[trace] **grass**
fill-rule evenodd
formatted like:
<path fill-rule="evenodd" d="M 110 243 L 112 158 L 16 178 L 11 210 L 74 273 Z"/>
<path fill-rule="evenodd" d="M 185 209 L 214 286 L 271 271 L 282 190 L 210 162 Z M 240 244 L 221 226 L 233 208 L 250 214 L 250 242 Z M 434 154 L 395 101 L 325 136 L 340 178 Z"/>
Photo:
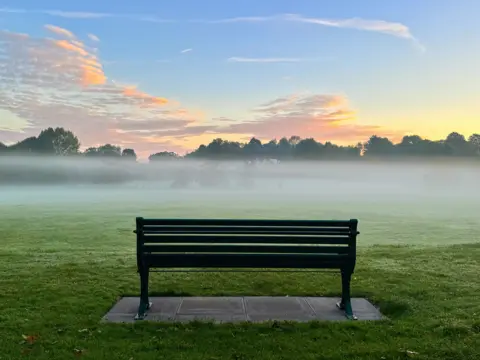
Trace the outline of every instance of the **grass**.
<path fill-rule="evenodd" d="M 311 204 L 302 208 L 282 207 L 280 203 L 255 205 L 239 202 L 233 207 L 225 202 L 204 205 L 200 216 L 245 217 L 297 217 L 342 218 L 359 217 L 360 223 L 358 263 L 352 286 L 353 295 L 366 297 L 378 306 L 389 319 L 381 322 L 354 322 L 342 323 L 318 322 L 305 324 L 283 323 L 216 325 L 207 323 L 175 324 L 138 323 L 133 325 L 100 324 L 99 320 L 122 295 L 138 295 L 139 282 L 135 267 L 133 217 L 138 216 L 198 217 L 200 202 L 143 202 L 135 206 L 128 206 L 119 201 L 99 202 L 95 205 L 46 204 L 0 205 L 1 248 L 0 254 L 0 359 L 165 359 L 220 359 L 235 360 L 260 359 L 480 359 L 480 304 L 478 300 L 480 264 L 480 243 L 477 235 L 480 222 L 473 212 L 455 213 L 454 223 L 445 209 L 437 209 L 436 213 L 406 204 L 383 208 L 370 204 L 330 207 Z M 224 295 L 340 295 L 340 281 L 337 275 L 320 274 L 230 273 L 154 273 L 151 280 L 151 292 L 158 294 Z"/>

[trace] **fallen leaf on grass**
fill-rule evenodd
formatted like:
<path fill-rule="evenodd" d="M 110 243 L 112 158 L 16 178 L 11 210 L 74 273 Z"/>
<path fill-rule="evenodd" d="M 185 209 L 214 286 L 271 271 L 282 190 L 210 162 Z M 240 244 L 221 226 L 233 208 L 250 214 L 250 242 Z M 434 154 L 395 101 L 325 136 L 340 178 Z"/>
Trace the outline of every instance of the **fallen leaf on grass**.
<path fill-rule="evenodd" d="M 89 330 L 85 328 L 85 329 L 78 330 L 79 333 L 84 333 L 89 331 Z"/>
<path fill-rule="evenodd" d="M 31 345 L 35 343 L 35 342 L 38 338 L 38 336 L 34 335 L 22 335 L 23 340 L 27 343 Z"/>
<path fill-rule="evenodd" d="M 85 352 L 85 350 L 81 349 L 74 348 L 76 349 L 74 349 L 74 353 L 76 356 L 80 356 L 84 354 Z"/>
<path fill-rule="evenodd" d="M 418 355 L 418 352 L 407 350 L 406 351 L 406 355 L 409 357 L 415 357 L 413 356 Z"/>

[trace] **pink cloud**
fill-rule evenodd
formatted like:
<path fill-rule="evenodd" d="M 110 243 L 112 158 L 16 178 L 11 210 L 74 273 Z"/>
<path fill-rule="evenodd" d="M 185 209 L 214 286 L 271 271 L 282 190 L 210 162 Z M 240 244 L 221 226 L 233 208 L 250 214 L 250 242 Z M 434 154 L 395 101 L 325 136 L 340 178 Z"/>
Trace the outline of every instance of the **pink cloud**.
<path fill-rule="evenodd" d="M 305 138 L 314 138 L 320 141 L 353 142 L 363 140 L 374 133 L 385 136 L 398 136 L 399 132 L 389 130 L 378 126 L 358 124 L 356 120 L 356 111 L 350 108 L 347 97 L 339 95 L 330 95 L 293 95 L 273 100 L 254 109 L 254 119 L 238 123 L 231 124 L 222 128 L 222 132 L 227 133 L 250 134 L 259 138 L 275 138 L 288 137 L 295 135 Z"/>
<path fill-rule="evenodd" d="M 68 30 L 50 26 L 49 30 L 65 38 L 60 40 L 45 38 L 35 38 L 28 35 L 4 31 L 0 32 L 0 53 L 4 56 L 0 56 L 0 108 L 7 110 L 26 121 L 11 131 L 4 130 L 0 134 L 0 141 L 7 142 L 18 141 L 26 137 L 38 135 L 40 130 L 49 126 L 60 126 L 70 129 L 79 137 L 84 147 L 99 145 L 107 142 L 120 144 L 127 143 L 136 148 L 142 148 L 148 144 L 153 149 L 157 144 L 168 143 L 167 139 L 152 139 L 151 133 L 166 131 L 174 131 L 179 134 L 185 126 L 196 123 L 202 117 L 201 113 L 188 110 L 175 101 L 144 92 L 136 86 L 122 85 L 108 78 L 95 49 L 89 47 Z"/>

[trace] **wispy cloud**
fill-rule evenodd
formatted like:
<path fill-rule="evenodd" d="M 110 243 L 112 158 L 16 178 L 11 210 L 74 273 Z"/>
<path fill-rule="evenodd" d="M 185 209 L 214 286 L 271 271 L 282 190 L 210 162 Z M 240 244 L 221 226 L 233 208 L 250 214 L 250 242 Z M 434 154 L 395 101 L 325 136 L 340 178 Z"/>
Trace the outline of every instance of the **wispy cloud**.
<path fill-rule="evenodd" d="M 424 47 L 416 37 L 412 33 L 408 26 L 398 22 L 392 22 L 381 20 L 368 20 L 359 18 L 339 19 L 309 18 L 294 14 L 285 15 L 285 19 L 289 21 L 293 21 L 313 24 L 323 26 L 341 28 L 347 28 L 381 33 L 409 40 L 413 42 L 420 50 L 425 51 Z"/>
<path fill-rule="evenodd" d="M 45 25 L 45 28 L 50 31 L 58 35 L 69 38 L 73 38 L 75 37 L 71 31 L 70 33 L 70 31 L 60 27 L 52 25 Z"/>
<path fill-rule="evenodd" d="M 213 20 L 187 20 L 187 22 L 195 23 L 216 24 L 241 23 L 253 23 L 272 22 L 272 21 L 305 23 L 328 27 L 352 29 L 381 33 L 409 40 L 420 50 L 425 51 L 425 47 L 421 43 L 412 33 L 408 26 L 399 22 L 395 22 L 383 20 L 358 18 L 336 19 L 308 17 L 297 14 L 279 14 L 267 16 L 253 16 L 237 17 Z M 50 10 L 32 10 L 9 8 L 0 8 L 0 12 L 7 13 L 35 13 L 67 18 L 86 19 L 119 18 L 145 22 L 162 23 L 178 22 L 171 19 L 163 19 L 155 16 L 144 14 L 131 14 L 105 13 L 74 11 Z"/>
<path fill-rule="evenodd" d="M 272 21 L 305 23 L 328 27 L 345 28 L 382 33 L 412 41 L 422 51 L 426 49 L 412 33 L 408 26 L 398 22 L 393 22 L 382 20 L 375 20 L 358 18 L 338 19 L 317 18 L 307 17 L 297 14 L 278 14 L 280 15 L 264 16 L 242 17 L 238 17 L 215 20 L 198 20 L 197 22 L 216 24 L 227 23 L 250 23 L 273 22 Z"/>
<path fill-rule="evenodd" d="M 186 48 L 188 49 L 183 49 L 180 53 L 184 54 L 190 52 L 194 50 L 191 48 Z"/>
<path fill-rule="evenodd" d="M 74 19 L 99 19 L 110 18 L 127 19 L 135 21 L 151 22 L 156 23 L 169 23 L 174 22 L 174 20 L 168 19 L 164 19 L 149 15 L 143 14 L 132 14 L 132 15 L 113 13 L 90 12 L 76 11 L 50 10 L 28 10 L 24 9 L 4 8 L 0 8 L 0 12 L 7 13 L 18 14 L 33 13 L 47 15 L 55 17 L 58 17 Z"/>
<path fill-rule="evenodd" d="M 95 19 L 111 17 L 117 16 L 115 14 L 107 13 L 85 12 L 81 12 L 54 10 L 35 10 L 37 11 L 32 11 L 30 12 L 40 13 L 52 16 L 62 17 L 67 18 L 90 19 Z"/>
<path fill-rule="evenodd" d="M 273 63 L 298 62 L 305 61 L 304 59 L 296 58 L 258 58 L 236 57 L 231 57 L 226 61 L 232 62 L 236 62 L 255 63 Z"/>
<path fill-rule="evenodd" d="M 89 39 L 95 42 L 100 42 L 100 41 L 99 37 L 93 34 L 88 34 Z"/>
<path fill-rule="evenodd" d="M 229 18 L 213 20 L 190 20 L 190 22 L 203 23 L 218 24 L 225 23 L 229 23 L 252 22 L 262 22 L 274 20 L 281 20 L 282 16 L 280 15 L 276 15 L 274 16 L 257 16 L 237 17 Z"/>

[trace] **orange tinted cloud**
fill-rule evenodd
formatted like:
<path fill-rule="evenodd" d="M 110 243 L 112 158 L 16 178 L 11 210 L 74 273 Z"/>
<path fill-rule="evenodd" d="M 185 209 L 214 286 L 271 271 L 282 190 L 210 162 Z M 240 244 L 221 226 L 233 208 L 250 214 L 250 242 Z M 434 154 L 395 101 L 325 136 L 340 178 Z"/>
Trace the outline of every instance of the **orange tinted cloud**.
<path fill-rule="evenodd" d="M 262 105 L 255 109 L 256 116 L 250 120 L 231 124 L 220 129 L 222 133 L 250 134 L 259 138 L 277 139 L 294 135 L 304 138 L 314 138 L 320 141 L 332 141 L 340 143 L 348 143 L 365 140 L 365 138 L 375 134 L 382 136 L 396 136 L 400 133 L 376 126 L 356 123 L 356 111 L 350 108 L 346 97 L 333 94 L 316 94 L 314 95 L 292 95 L 276 99 Z"/>
<path fill-rule="evenodd" d="M 74 38 L 75 37 L 73 33 L 70 31 L 60 27 L 52 25 L 45 25 L 45 28 L 50 31 L 58 35 L 70 38 Z"/>
<path fill-rule="evenodd" d="M 105 83 L 107 79 L 103 71 L 100 67 L 94 66 L 95 65 L 82 64 L 81 67 L 83 71 L 82 80 L 82 85 L 84 86 L 95 85 L 100 85 L 105 84 Z"/>
<path fill-rule="evenodd" d="M 58 46 L 66 50 L 72 51 L 77 53 L 82 56 L 88 56 L 89 54 L 84 48 L 78 45 L 66 40 L 56 40 L 55 43 Z"/>
<path fill-rule="evenodd" d="M 95 146 L 108 142 L 140 149 L 156 151 L 158 147 L 169 144 L 175 147 L 164 138 L 163 134 L 181 134 L 183 129 L 194 124 L 203 119 L 203 113 L 184 108 L 177 101 L 146 93 L 135 86 L 123 86 L 107 78 L 96 52 L 76 37 L 66 39 L 32 38 L 27 35 L 0 31 L 0 40 L 2 55 L 0 59 L 0 108 L 13 114 L 22 121 L 16 123 L 13 127 L 2 132 L 0 141 L 9 142 L 37 135 L 44 128 L 50 126 L 60 126 L 72 130 L 82 142 L 82 147 Z"/>
<path fill-rule="evenodd" d="M 81 75 L 79 81 L 82 86 L 96 85 L 101 85 L 106 83 L 107 79 L 101 64 L 95 55 L 88 51 L 83 42 L 76 40 L 54 40 L 54 45 L 68 52 L 74 53 L 77 57 L 76 60 L 81 71 Z"/>
<path fill-rule="evenodd" d="M 135 86 L 127 86 L 123 88 L 123 93 L 125 96 L 133 98 L 141 101 L 143 105 L 147 106 L 154 105 L 164 105 L 168 103 L 167 99 L 161 97 L 157 97 L 150 95 L 138 90 Z"/>

